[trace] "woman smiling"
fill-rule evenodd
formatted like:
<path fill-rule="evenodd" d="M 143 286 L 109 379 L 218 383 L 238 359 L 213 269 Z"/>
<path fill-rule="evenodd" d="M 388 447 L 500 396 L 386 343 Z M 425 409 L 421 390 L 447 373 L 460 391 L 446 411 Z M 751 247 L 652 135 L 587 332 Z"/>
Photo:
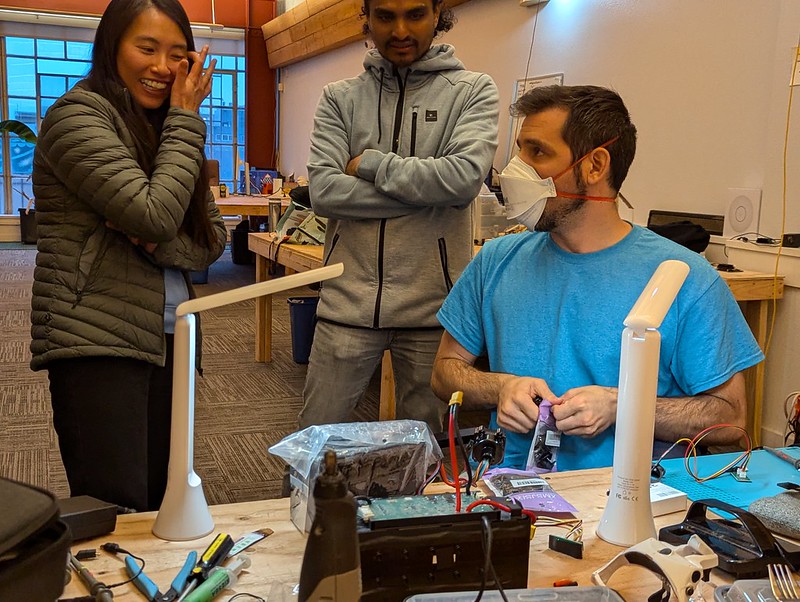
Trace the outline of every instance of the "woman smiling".
<path fill-rule="evenodd" d="M 210 92 L 214 61 L 204 68 L 208 47 L 196 52 L 187 15 L 177 0 L 111 0 L 96 31 L 90 74 L 52 106 L 42 124 L 35 153 L 33 176 L 39 235 L 32 304 L 32 369 L 48 369 L 55 428 L 72 495 L 88 495 L 138 510 L 157 509 L 165 491 L 169 448 L 172 382 L 172 338 L 176 306 L 193 295 L 188 272 L 203 270 L 222 254 L 227 234 L 203 173 L 206 127 L 197 110 Z"/>

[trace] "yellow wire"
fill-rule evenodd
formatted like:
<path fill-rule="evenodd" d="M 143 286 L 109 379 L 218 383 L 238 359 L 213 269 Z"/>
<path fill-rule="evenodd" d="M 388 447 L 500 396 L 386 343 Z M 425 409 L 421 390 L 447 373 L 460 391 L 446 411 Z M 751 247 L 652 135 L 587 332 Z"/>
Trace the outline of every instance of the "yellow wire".
<path fill-rule="evenodd" d="M 734 428 L 746 434 L 746 430 L 740 427 L 732 425 L 716 425 L 710 428 L 699 437 L 690 441 L 690 445 L 684 460 L 685 469 L 690 476 L 700 483 L 716 478 L 726 473 L 741 461 L 741 469 L 746 470 L 751 456 L 752 448 L 750 447 L 725 466 L 712 474 L 705 477 L 699 477 L 697 470 L 697 447 L 704 438 L 714 431 L 723 428 Z M 690 468 L 688 452 L 692 453 L 694 460 L 694 469 Z"/>
<path fill-rule="evenodd" d="M 780 243 L 776 256 L 773 278 L 772 311 L 770 326 L 764 351 L 765 361 L 768 355 L 773 336 L 776 319 L 779 263 L 782 253 L 786 219 L 787 205 L 787 181 L 788 145 L 790 129 L 794 87 L 793 83 L 795 67 L 800 57 L 800 37 L 799 35 L 794 58 L 791 65 L 789 96 L 788 100 L 783 154 L 782 175 L 782 213 Z"/>
<path fill-rule="evenodd" d="M 547 516 L 537 516 L 536 526 L 543 527 L 557 527 L 569 529 L 565 537 L 566 539 L 574 538 L 575 541 L 582 541 L 582 519 L 570 518 L 572 519 L 558 519 Z"/>

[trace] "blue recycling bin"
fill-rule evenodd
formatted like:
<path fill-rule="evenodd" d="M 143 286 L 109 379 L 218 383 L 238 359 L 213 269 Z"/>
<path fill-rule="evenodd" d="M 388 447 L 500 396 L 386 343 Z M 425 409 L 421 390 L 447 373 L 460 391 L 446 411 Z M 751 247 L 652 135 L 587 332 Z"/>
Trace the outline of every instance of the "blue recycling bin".
<path fill-rule="evenodd" d="M 316 320 L 316 310 L 318 302 L 318 297 L 289 297 L 287 300 L 289 304 L 290 321 L 292 348 L 293 361 L 299 364 L 308 364 L 312 345 Z"/>

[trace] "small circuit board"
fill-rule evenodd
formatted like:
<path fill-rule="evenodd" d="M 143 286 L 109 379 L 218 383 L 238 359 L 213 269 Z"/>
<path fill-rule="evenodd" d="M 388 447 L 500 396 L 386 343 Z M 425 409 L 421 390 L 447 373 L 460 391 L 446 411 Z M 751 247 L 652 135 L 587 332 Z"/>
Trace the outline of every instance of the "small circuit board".
<path fill-rule="evenodd" d="M 417 524 L 470 521 L 479 520 L 482 514 L 489 513 L 493 517 L 499 517 L 501 511 L 489 505 L 478 505 L 470 513 L 465 510 L 472 502 L 487 498 L 483 493 L 462 494 L 461 513 L 455 513 L 456 497 L 454 493 L 395 497 L 391 498 L 358 498 L 358 517 L 360 525 L 371 529 L 395 526 L 412 522 Z M 519 508 L 515 502 L 503 499 L 503 503 L 518 512 Z"/>

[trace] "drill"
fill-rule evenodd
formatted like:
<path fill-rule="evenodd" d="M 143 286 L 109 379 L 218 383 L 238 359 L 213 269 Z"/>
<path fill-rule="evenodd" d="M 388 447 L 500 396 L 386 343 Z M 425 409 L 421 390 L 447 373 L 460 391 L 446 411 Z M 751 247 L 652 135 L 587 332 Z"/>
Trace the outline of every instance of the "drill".
<path fill-rule="evenodd" d="M 353 495 L 349 492 L 344 478 L 338 470 L 335 452 L 328 449 L 325 453 L 323 470 L 316 480 L 313 493 L 315 505 L 315 512 L 302 563 L 299 586 L 299 602 L 331 601 L 336 602 L 357 602 L 361 595 L 360 555 L 356 529 L 356 505 Z"/>

